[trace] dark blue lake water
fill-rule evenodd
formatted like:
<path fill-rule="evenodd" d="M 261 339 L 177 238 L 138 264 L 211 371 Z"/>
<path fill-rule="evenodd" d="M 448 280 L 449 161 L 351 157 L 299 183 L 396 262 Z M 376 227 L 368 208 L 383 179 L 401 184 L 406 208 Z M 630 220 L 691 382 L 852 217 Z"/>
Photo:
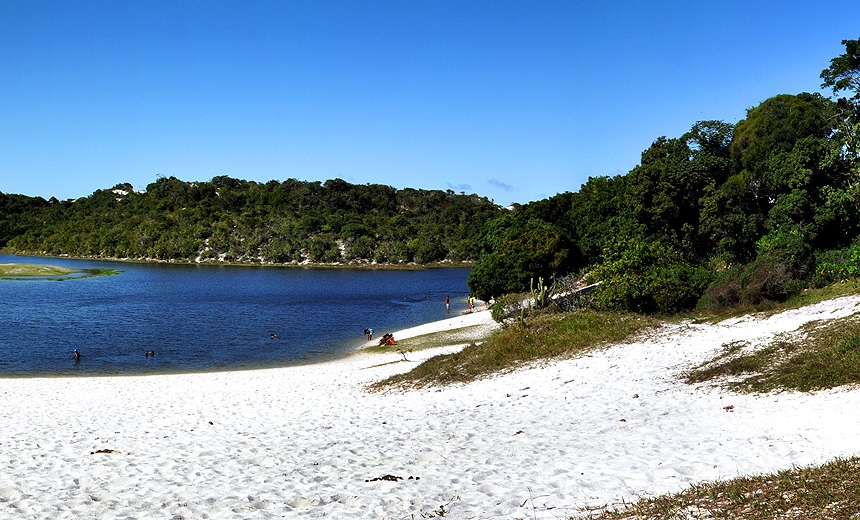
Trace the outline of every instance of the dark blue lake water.
<path fill-rule="evenodd" d="M 341 357 L 367 342 L 362 331 L 369 326 L 378 334 L 445 318 L 445 295 L 451 295 L 451 316 L 466 307 L 468 268 L 429 269 L 412 271 L 141 264 L 0 255 L 0 263 L 41 263 L 82 269 L 104 267 L 123 270 L 120 275 L 64 281 L 0 281 L 0 376 L 140 374 L 245 369 L 301 364 Z M 71 358 L 75 348 L 83 355 L 78 363 Z M 147 350 L 155 350 L 155 357 L 145 357 Z"/>

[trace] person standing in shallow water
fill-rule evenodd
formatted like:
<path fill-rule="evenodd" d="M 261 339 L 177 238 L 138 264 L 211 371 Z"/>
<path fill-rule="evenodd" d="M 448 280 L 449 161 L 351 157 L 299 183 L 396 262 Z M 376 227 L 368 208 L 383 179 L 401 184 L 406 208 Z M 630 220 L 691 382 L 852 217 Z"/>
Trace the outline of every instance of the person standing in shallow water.
<path fill-rule="evenodd" d="M 445 303 L 446 305 L 446 313 L 450 313 L 450 301 L 449 296 L 446 295 Z"/>

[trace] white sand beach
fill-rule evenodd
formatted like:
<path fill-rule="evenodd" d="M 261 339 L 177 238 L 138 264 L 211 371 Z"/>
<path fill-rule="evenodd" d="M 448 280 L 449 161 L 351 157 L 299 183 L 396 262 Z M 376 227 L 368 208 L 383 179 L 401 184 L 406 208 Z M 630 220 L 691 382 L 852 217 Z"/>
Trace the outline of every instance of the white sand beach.
<path fill-rule="evenodd" d="M 706 384 L 689 387 L 678 379 L 681 371 L 709 357 L 730 341 L 766 342 L 811 320 L 836 319 L 858 312 L 859 297 L 846 297 L 762 319 L 748 317 L 715 324 L 672 324 L 635 343 L 620 345 L 578 358 L 553 362 L 462 386 L 406 392 L 368 393 L 364 385 L 409 368 L 439 351 L 413 352 L 409 362 L 394 363 L 401 355 L 360 353 L 343 360 L 307 366 L 255 371 L 136 377 L 0 379 L 0 518 L 212 519 L 327 518 L 405 519 L 439 517 L 462 519 L 557 519 L 579 514 L 585 506 L 598 506 L 686 488 L 692 483 L 785 469 L 860 453 L 860 390 L 850 389 L 817 392 L 740 395 Z M 490 320 L 486 311 L 468 318 Z"/>

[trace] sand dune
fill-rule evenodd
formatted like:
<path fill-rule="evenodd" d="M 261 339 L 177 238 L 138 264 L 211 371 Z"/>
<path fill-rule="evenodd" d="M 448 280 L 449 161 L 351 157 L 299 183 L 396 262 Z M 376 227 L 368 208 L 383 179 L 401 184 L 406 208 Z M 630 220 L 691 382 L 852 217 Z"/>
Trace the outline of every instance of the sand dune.
<path fill-rule="evenodd" d="M 857 312 L 860 298 L 850 296 L 762 319 L 748 317 L 716 324 L 669 324 L 642 341 L 461 386 L 409 392 L 367 393 L 365 384 L 407 369 L 441 350 L 414 352 L 408 362 L 394 363 L 401 355 L 357 354 L 343 360 L 301 367 L 254 371 L 139 377 L 0 379 L 0 518 L 338 518 L 409 519 L 444 515 L 448 518 L 564 518 L 588 507 L 683 489 L 691 483 L 806 465 L 860 452 L 860 391 L 846 389 L 805 394 L 737 395 L 709 385 L 687 386 L 678 380 L 679 373 L 732 341 L 766 342 L 811 320 L 839 318 Z"/>

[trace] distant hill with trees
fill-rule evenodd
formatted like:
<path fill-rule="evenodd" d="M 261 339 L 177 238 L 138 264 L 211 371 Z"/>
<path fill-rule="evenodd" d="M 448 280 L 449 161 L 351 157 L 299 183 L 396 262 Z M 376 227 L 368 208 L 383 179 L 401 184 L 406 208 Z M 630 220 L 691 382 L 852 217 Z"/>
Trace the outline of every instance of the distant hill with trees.
<path fill-rule="evenodd" d="M 9 252 L 166 261 L 289 264 L 293 263 L 428 264 L 445 261 L 466 262 L 476 260 L 481 252 L 476 241 L 485 224 L 505 211 L 484 197 L 437 190 L 397 189 L 382 185 L 355 185 L 336 178 L 323 183 L 291 180 L 260 183 L 219 176 L 207 182 L 187 182 L 172 177 L 159 179 L 140 192 L 124 183 L 80 199 L 63 201 L 0 193 L 0 246 Z"/>
<path fill-rule="evenodd" d="M 820 286 L 860 274 L 860 40 L 843 40 L 847 53 L 833 59 L 821 75 L 824 88 L 832 88 L 835 97 L 846 92 L 849 96 L 833 100 L 816 93 L 779 94 L 747 110 L 746 118 L 733 125 L 719 121 L 699 121 L 678 138 L 659 137 L 642 155 L 640 163 L 626 175 L 590 178 L 577 193 L 566 192 L 522 207 L 489 222 L 478 240 L 483 256 L 474 266 L 468 284 L 482 298 L 529 290 L 530 281 L 576 273 L 601 284 L 596 295 L 599 306 L 650 313 L 670 313 L 698 306 L 714 308 L 741 303 L 756 304 L 766 299 L 781 300 L 809 286 Z"/>
<path fill-rule="evenodd" d="M 120 185 L 71 202 L 0 194 L 0 246 L 16 252 L 138 259 L 275 263 L 427 263 L 476 260 L 468 281 L 473 294 L 484 299 L 528 290 L 533 281 L 576 275 L 600 284 L 594 299 L 600 307 L 650 313 L 671 313 L 699 306 L 706 309 L 784 299 L 804 289 L 860 276 L 860 39 L 843 41 L 846 50 L 821 73 L 822 87 L 832 89 L 835 100 L 816 93 L 778 94 L 747 110 L 746 117 L 734 125 L 720 121 L 698 121 L 680 137 L 659 137 L 642 154 L 640 164 L 624 175 L 589 178 L 578 192 L 566 192 L 507 211 L 477 195 L 353 184 L 337 179 L 323 183 L 292 180 L 262 184 L 217 176 L 209 182 L 186 182 L 162 177 L 139 194 L 129 185 Z"/>

